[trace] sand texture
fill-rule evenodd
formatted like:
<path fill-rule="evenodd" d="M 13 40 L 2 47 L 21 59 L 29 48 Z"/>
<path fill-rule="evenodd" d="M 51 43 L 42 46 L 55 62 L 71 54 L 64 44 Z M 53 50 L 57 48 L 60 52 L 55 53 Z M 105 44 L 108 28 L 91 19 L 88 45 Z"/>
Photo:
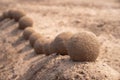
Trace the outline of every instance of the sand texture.
<path fill-rule="evenodd" d="M 34 22 L 33 29 L 37 32 L 44 36 L 48 39 L 52 40 L 59 34 L 63 32 L 70 32 L 68 31 L 75 33 L 85 30 L 86 31 L 90 31 L 96 34 L 100 43 L 101 48 L 100 49 L 100 54 L 96 62 L 74 62 L 66 55 L 67 56 L 62 56 L 53 54 L 49 56 L 41 55 L 37 55 L 29 43 L 29 41 L 24 39 L 23 35 L 23 31 L 18 28 L 19 24 L 15 20 L 6 18 L 7 19 L 1 20 L 0 21 L 0 80 L 120 80 L 120 1 L 118 0 L 90 0 L 92 1 L 84 0 L 31 0 L 0 0 L 0 15 L 5 11 L 11 9 L 17 9 L 24 10 L 26 13 L 28 17 L 32 18 Z"/>

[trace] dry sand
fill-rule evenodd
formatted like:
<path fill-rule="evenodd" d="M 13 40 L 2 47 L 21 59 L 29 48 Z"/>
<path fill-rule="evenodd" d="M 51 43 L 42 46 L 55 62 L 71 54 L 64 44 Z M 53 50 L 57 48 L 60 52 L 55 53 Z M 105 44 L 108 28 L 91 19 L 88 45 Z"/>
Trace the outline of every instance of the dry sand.
<path fill-rule="evenodd" d="M 36 54 L 30 45 L 28 41 L 24 40 L 22 36 L 23 31 L 18 29 L 18 23 L 13 20 L 7 19 L 4 20 L 0 22 L 0 80 L 82 80 L 86 79 L 91 80 L 118 80 L 118 79 L 120 75 L 120 1 L 118 0 L 98 0 L 100 1 L 93 0 L 89 1 L 77 0 L 66 0 L 62 1 L 58 0 L 14 0 L 16 1 L 10 0 L 0 0 L 0 14 L 2 14 L 2 12 L 12 8 L 25 10 L 29 17 L 31 17 L 34 21 L 34 29 L 41 34 L 42 34 L 48 38 L 53 39 L 55 38 L 55 36 L 62 32 L 67 31 L 78 32 L 82 30 L 86 30 L 94 32 L 97 36 L 101 44 L 101 48 L 100 55 L 96 63 L 75 63 L 71 61 L 70 60 L 68 56 L 58 56 L 52 55 L 47 57 L 43 55 L 36 55 Z M 79 71 L 83 71 L 85 73 L 79 73 Z M 66 71 L 63 70 L 66 69 Z M 76 66 L 73 65 L 75 64 Z"/>

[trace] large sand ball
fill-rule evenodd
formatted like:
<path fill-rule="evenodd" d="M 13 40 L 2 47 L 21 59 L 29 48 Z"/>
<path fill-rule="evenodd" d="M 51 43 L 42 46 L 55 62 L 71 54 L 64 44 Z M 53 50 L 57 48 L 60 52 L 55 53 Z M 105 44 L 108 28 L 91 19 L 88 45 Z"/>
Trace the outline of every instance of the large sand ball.
<path fill-rule="evenodd" d="M 34 28 L 29 27 L 25 29 L 23 33 L 23 37 L 27 40 L 28 40 L 31 34 L 35 32 L 33 29 Z"/>
<path fill-rule="evenodd" d="M 34 32 L 36 33 L 32 33 L 29 38 L 30 43 L 32 47 L 33 47 L 36 40 L 42 37 L 42 35 L 38 33 Z"/>
<path fill-rule="evenodd" d="M 66 48 L 68 41 L 72 36 L 72 33 L 70 32 L 64 32 L 60 34 L 54 39 L 54 40 L 52 44 L 52 46 L 54 50 L 54 52 L 62 55 L 67 55 L 68 53 L 67 49 Z"/>
<path fill-rule="evenodd" d="M 33 25 L 33 20 L 30 18 L 26 16 L 22 17 L 19 21 L 19 28 L 21 29 L 25 29 L 27 27 L 32 27 Z"/>
<path fill-rule="evenodd" d="M 35 41 L 34 48 L 34 49 L 37 54 L 45 54 L 44 47 L 44 46 L 46 42 L 45 43 L 45 38 L 41 37 L 39 38 Z"/>
<path fill-rule="evenodd" d="M 10 19 L 11 18 L 16 20 L 14 21 L 19 21 L 20 19 L 21 18 L 26 15 L 24 11 L 20 10 L 16 10 L 12 9 L 14 10 L 9 10 Z"/>
<path fill-rule="evenodd" d="M 68 42 L 68 43 L 67 47 L 70 58 L 74 61 L 95 61 L 97 58 L 99 54 L 100 45 L 97 39 L 96 35 L 91 32 L 88 32 L 84 31 L 73 35 L 72 37 Z"/>

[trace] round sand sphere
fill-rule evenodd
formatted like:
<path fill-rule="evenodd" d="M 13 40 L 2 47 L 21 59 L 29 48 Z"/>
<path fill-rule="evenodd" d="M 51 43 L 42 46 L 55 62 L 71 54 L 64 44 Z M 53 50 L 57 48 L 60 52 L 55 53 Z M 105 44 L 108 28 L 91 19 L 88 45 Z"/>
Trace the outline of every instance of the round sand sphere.
<path fill-rule="evenodd" d="M 34 28 L 29 27 L 25 29 L 23 33 L 23 37 L 27 40 L 28 40 L 31 34 L 35 32 L 33 29 Z"/>
<path fill-rule="evenodd" d="M 5 11 L 5 13 L 4 11 L 2 15 L 4 19 L 6 18 L 10 18 L 9 11 Z"/>
<path fill-rule="evenodd" d="M 19 21 L 20 19 L 21 18 L 26 15 L 24 11 L 20 10 L 9 10 L 10 19 L 11 18 L 16 20 L 14 21 Z"/>
<path fill-rule="evenodd" d="M 32 47 L 33 47 L 36 40 L 42 37 L 42 35 L 39 35 L 41 34 L 34 32 L 36 33 L 32 33 L 29 38 L 29 41 Z"/>
<path fill-rule="evenodd" d="M 52 44 L 52 46 L 54 50 L 57 54 L 66 55 L 68 54 L 67 48 L 66 48 L 68 41 L 72 36 L 72 33 L 70 32 L 64 32 L 60 34 L 54 39 L 54 40 Z"/>
<path fill-rule="evenodd" d="M 47 39 L 45 44 L 44 45 L 45 55 L 47 56 L 51 54 L 53 52 L 50 50 L 50 46 L 51 40 Z"/>
<path fill-rule="evenodd" d="M 21 29 L 25 29 L 27 27 L 32 27 L 33 25 L 33 20 L 30 18 L 26 16 L 22 17 L 19 21 L 19 28 Z"/>
<path fill-rule="evenodd" d="M 53 43 L 55 42 L 52 41 L 49 46 L 51 54 L 56 53 L 55 49 L 54 48 L 54 44 Z"/>
<path fill-rule="evenodd" d="M 37 39 L 34 44 L 34 49 L 37 54 L 45 54 L 44 47 L 45 43 L 45 39 L 42 37 L 41 37 Z"/>
<path fill-rule="evenodd" d="M 99 54 L 100 45 L 97 39 L 96 35 L 91 32 L 86 32 L 84 31 L 73 35 L 72 37 L 68 42 L 67 48 L 68 52 L 68 53 L 70 57 L 73 61 L 95 61 L 97 58 Z"/>
<path fill-rule="evenodd" d="M 4 20 L 4 17 L 2 16 L 0 16 L 0 21 Z"/>

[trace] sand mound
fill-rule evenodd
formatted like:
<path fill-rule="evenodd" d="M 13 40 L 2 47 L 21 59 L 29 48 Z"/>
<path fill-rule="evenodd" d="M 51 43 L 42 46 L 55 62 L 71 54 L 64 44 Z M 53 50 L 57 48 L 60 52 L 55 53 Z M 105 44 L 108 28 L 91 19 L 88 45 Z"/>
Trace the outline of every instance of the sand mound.
<path fill-rule="evenodd" d="M 38 76 L 34 76 L 33 79 L 30 80 L 49 80 L 47 79 L 52 80 L 118 80 L 120 78 L 120 74 L 114 70 L 106 64 L 102 62 L 99 61 L 90 63 L 85 62 L 83 63 L 77 62 L 79 63 L 70 61 L 69 57 L 67 56 L 59 56 L 53 59 L 49 60 L 48 64 L 45 67 L 44 65 L 44 69 L 41 69 L 36 75 Z"/>

